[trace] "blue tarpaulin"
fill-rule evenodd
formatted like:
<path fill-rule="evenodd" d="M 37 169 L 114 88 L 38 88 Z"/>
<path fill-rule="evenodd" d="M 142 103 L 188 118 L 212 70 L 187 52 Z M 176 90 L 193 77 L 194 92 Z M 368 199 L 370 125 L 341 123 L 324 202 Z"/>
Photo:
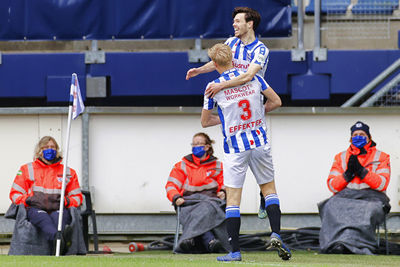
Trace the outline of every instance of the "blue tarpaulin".
<path fill-rule="evenodd" d="M 260 12 L 262 19 L 256 34 L 265 37 L 286 37 L 291 35 L 291 13 L 290 0 L 178 0 L 55 0 L 42 0 L 38 1 L 24 0 L 1 0 L 0 5 L 0 40 L 54 40 L 109 39 L 132 39 L 199 38 L 225 38 L 233 34 L 231 14 L 235 6 L 249 6 Z"/>

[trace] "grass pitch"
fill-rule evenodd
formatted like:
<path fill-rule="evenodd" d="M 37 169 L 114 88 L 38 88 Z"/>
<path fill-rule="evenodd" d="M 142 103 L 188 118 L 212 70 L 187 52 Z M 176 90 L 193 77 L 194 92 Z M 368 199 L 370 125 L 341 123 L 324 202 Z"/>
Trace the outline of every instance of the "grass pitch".
<path fill-rule="evenodd" d="M 146 251 L 129 254 L 125 253 L 106 254 L 102 255 L 72 256 L 57 257 L 51 256 L 12 256 L 0 255 L 0 267 L 38 266 L 45 267 L 57 266 L 64 267 L 80 266 L 84 267 L 133 266 L 160 266 L 165 267 L 169 266 L 186 267 L 200 266 L 199 267 L 227 266 L 226 264 L 237 266 L 292 266 L 305 267 L 309 266 L 316 267 L 344 266 L 348 267 L 353 266 L 359 267 L 374 266 L 380 267 L 391 266 L 395 267 L 400 266 L 400 256 L 376 256 L 354 255 L 330 255 L 320 254 L 313 252 L 298 251 L 294 252 L 291 260 L 287 261 L 282 261 L 278 256 L 276 252 L 242 252 L 242 262 L 221 263 L 216 261 L 217 254 L 172 254 L 171 251 Z"/>

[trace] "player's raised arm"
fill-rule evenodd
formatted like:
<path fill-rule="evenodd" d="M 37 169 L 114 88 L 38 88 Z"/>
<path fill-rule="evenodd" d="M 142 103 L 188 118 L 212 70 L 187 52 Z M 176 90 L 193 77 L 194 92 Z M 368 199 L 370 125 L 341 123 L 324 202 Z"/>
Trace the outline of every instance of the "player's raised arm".
<path fill-rule="evenodd" d="M 191 78 L 203 73 L 207 73 L 215 70 L 215 66 L 211 60 L 210 62 L 209 62 L 198 68 L 192 68 L 188 70 L 186 76 L 186 80 L 188 80 Z"/>
<path fill-rule="evenodd" d="M 206 89 L 205 94 L 210 97 L 214 97 L 216 93 L 217 93 L 223 89 L 227 88 L 234 87 L 241 85 L 252 80 L 253 78 L 257 73 L 257 72 L 261 70 L 261 65 L 255 63 L 251 63 L 249 66 L 248 70 L 244 73 L 240 74 L 240 75 L 235 77 L 228 81 L 225 81 L 220 83 L 216 83 L 212 84 Z"/>

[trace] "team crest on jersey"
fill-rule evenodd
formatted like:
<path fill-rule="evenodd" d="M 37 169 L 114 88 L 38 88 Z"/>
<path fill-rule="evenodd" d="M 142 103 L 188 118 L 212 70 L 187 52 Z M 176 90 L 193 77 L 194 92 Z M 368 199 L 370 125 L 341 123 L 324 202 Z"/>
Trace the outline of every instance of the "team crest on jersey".
<path fill-rule="evenodd" d="M 258 54 L 257 59 L 258 62 L 264 62 L 264 55 L 260 54 Z"/>
<path fill-rule="evenodd" d="M 22 171 L 20 169 L 17 173 L 17 175 L 22 175 Z"/>

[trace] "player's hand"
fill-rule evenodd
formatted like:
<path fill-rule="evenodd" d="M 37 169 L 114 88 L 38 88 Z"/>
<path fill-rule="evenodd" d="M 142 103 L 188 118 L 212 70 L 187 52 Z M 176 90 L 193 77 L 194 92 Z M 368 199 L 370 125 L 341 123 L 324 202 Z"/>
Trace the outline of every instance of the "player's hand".
<path fill-rule="evenodd" d="M 206 89 L 205 93 L 208 98 L 213 98 L 217 93 L 223 89 L 223 85 L 222 87 L 221 83 L 212 83 L 212 85 L 211 83 L 207 89 Z"/>
<path fill-rule="evenodd" d="M 188 80 L 193 77 L 197 76 L 199 73 L 200 75 L 200 73 L 197 68 L 192 68 L 188 70 L 186 76 L 186 80 Z"/>
<path fill-rule="evenodd" d="M 225 198 L 225 192 L 221 191 L 220 191 L 216 194 L 218 195 L 216 196 L 222 200 L 226 199 Z"/>

